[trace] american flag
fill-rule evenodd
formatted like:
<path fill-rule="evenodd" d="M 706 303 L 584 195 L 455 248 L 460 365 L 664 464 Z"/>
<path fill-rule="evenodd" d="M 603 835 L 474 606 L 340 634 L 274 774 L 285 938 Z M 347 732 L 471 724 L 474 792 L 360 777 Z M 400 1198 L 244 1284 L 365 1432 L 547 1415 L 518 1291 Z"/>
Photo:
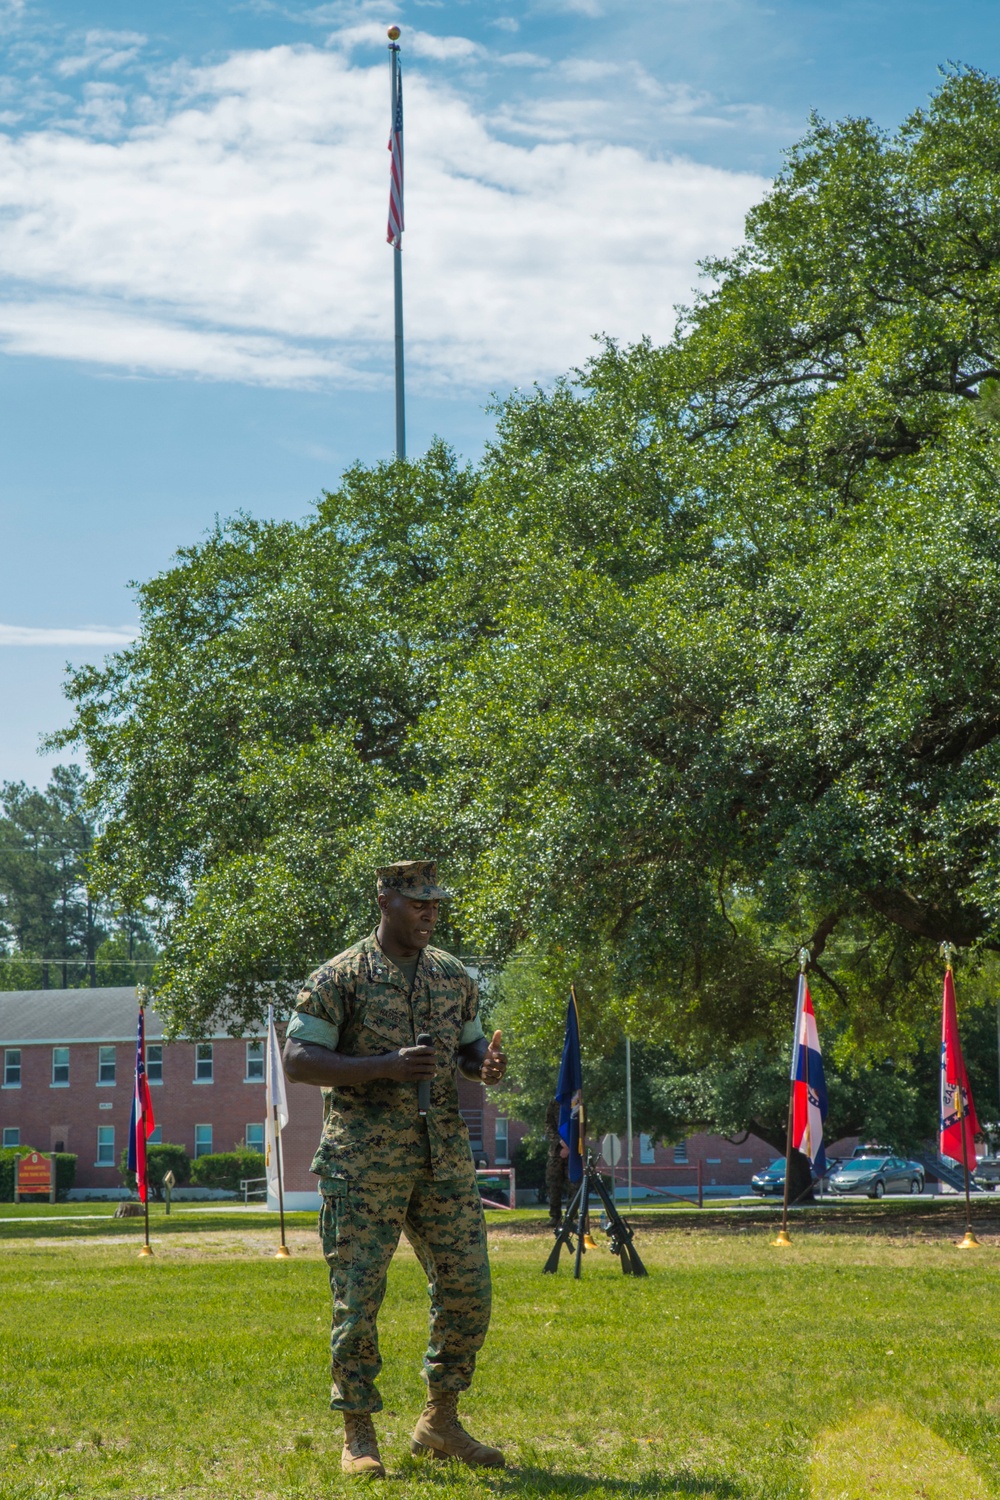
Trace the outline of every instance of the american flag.
<path fill-rule="evenodd" d="M 403 199 L 403 107 L 401 74 L 397 57 L 396 91 L 395 110 L 388 147 L 391 154 L 391 177 L 387 233 L 387 241 L 395 248 L 400 248 L 404 224 Z"/>

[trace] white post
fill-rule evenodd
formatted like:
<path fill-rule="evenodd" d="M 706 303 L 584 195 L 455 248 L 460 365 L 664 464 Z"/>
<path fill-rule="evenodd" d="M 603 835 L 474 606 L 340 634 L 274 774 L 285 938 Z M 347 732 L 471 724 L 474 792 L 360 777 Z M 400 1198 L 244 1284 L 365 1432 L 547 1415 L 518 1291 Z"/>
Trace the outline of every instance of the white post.
<path fill-rule="evenodd" d="M 625 1039 L 626 1059 L 626 1105 L 627 1155 L 627 1193 L 628 1209 L 632 1209 L 633 1192 L 632 1177 L 633 1143 L 632 1098 L 631 1055 L 630 1039 L 627 1035 Z"/>

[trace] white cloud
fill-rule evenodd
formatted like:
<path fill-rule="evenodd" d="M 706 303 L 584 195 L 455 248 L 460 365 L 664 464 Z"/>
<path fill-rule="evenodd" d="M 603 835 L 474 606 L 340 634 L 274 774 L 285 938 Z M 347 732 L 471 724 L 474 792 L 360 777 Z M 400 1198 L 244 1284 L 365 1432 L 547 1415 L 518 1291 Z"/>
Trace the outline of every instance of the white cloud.
<path fill-rule="evenodd" d="M 120 647 L 128 644 L 135 639 L 138 632 L 137 627 L 121 627 L 87 626 L 76 628 L 52 627 L 23 627 L 0 624 L 0 646 L 87 647 Z"/>
<path fill-rule="evenodd" d="M 62 59 L 56 65 L 56 72 L 64 77 L 71 77 L 88 69 L 95 68 L 101 71 L 114 71 L 135 60 L 147 38 L 140 33 L 91 30 L 86 33 L 82 52 Z"/>
<path fill-rule="evenodd" d="M 99 140 L 116 126 L 117 95 L 99 92 L 88 100 L 97 122 L 0 138 L 0 271 L 8 285 L 0 306 L 0 344 L 11 350 L 154 372 L 185 372 L 206 378 L 290 385 L 369 382 L 384 377 L 391 359 L 391 255 L 384 239 L 388 184 L 386 63 L 356 67 L 342 50 L 284 47 L 237 54 L 218 66 L 171 74 L 158 93 L 132 103 L 132 116 L 145 122 Z M 538 120 L 525 144 L 502 139 L 471 103 L 407 68 L 407 229 L 403 254 L 409 379 L 414 386 L 500 387 L 550 377 L 586 357 L 593 332 L 663 339 L 672 331 L 672 304 L 688 299 L 698 257 L 730 249 L 741 237 L 743 214 L 766 186 L 762 179 L 679 160 L 654 160 L 634 148 L 568 139 L 573 121 Z"/>

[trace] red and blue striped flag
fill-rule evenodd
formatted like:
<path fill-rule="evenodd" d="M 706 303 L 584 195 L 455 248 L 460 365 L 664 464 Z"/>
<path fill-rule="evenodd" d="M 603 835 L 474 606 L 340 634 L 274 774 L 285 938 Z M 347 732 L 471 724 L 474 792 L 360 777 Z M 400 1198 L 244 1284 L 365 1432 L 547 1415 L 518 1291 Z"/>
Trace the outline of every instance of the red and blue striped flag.
<path fill-rule="evenodd" d="M 403 106 L 401 73 L 397 57 L 396 90 L 394 114 L 388 146 L 391 156 L 391 176 L 387 234 L 387 241 L 395 248 L 401 248 L 401 239 L 404 227 L 403 192 Z"/>
<path fill-rule="evenodd" d="M 139 1198 L 144 1204 L 147 1200 L 146 1143 L 155 1128 L 155 1123 L 146 1069 L 145 1053 L 144 1011 L 141 1006 L 139 1012 L 134 1086 L 128 1145 L 128 1170 L 135 1173 Z"/>
<path fill-rule="evenodd" d="M 800 976 L 791 1075 L 793 1090 L 792 1147 L 809 1158 L 816 1172 L 822 1176 L 826 1170 L 823 1124 L 827 1115 L 828 1104 L 823 1065 L 811 996 L 803 972 Z"/>

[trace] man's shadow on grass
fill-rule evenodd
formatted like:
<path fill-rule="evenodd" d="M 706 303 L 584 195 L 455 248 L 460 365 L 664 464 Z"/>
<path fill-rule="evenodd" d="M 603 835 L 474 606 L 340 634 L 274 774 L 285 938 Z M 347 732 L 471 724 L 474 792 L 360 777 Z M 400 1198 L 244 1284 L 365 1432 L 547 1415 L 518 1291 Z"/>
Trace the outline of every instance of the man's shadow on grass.
<path fill-rule="evenodd" d="M 661 1496 L 691 1496 L 706 1497 L 710 1500 L 739 1500 L 744 1493 L 742 1488 L 723 1476 L 696 1475 L 684 1468 L 670 1473 L 653 1471 L 629 1479 L 598 1476 L 576 1472 L 553 1472 L 536 1464 L 522 1464 L 499 1471 L 487 1469 L 476 1470 L 477 1478 L 487 1481 L 490 1493 L 498 1497 L 515 1496 L 522 1500 L 535 1496 L 584 1496 L 592 1492 L 603 1491 L 610 1495 L 627 1495 L 642 1500 L 654 1500 Z M 429 1473 L 426 1466 L 421 1467 L 421 1477 L 450 1485 L 453 1481 L 449 1465 L 442 1465 Z"/>

